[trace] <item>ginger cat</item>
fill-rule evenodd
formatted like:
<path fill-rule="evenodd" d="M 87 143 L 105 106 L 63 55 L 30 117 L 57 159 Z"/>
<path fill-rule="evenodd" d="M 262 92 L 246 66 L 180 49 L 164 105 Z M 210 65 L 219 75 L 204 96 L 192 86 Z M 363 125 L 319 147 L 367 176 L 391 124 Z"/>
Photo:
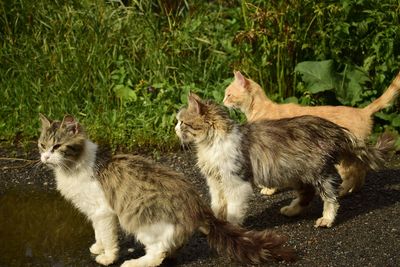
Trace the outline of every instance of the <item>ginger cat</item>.
<path fill-rule="evenodd" d="M 239 109 L 244 112 L 248 121 L 251 122 L 266 119 L 270 120 L 300 116 L 305 115 L 314 115 L 331 121 L 351 131 L 355 136 L 361 140 L 365 140 L 370 134 L 372 130 L 373 120 L 373 114 L 378 111 L 386 107 L 396 98 L 399 93 L 400 87 L 400 71 L 384 94 L 367 106 L 363 108 L 357 108 L 345 106 L 302 106 L 293 103 L 283 104 L 279 104 L 272 101 L 267 97 L 264 91 L 259 84 L 250 79 L 245 78 L 238 70 L 234 72 L 235 80 L 225 89 L 225 96 L 223 102 L 225 106 Z M 339 164 L 338 170 L 342 179 L 341 189 L 339 195 L 342 196 L 357 190 L 364 184 L 366 172 L 364 168 L 356 164 L 345 166 Z M 261 193 L 270 195 L 275 192 L 276 188 L 262 188 Z"/>

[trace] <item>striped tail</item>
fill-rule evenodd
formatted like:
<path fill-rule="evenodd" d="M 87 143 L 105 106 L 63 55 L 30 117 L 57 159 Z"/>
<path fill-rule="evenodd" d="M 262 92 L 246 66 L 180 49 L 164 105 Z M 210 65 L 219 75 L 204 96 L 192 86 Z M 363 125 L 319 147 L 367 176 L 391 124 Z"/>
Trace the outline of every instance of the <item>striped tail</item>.
<path fill-rule="evenodd" d="M 390 133 L 386 132 L 380 135 L 375 146 L 367 146 L 359 147 L 355 148 L 355 153 L 358 158 L 368 167 L 373 170 L 376 171 L 384 167 L 385 162 L 389 160 L 395 151 L 395 147 L 396 137 Z"/>
<path fill-rule="evenodd" d="M 287 238 L 270 231 L 259 231 L 247 230 L 239 226 L 234 225 L 222 220 L 217 219 L 211 212 L 207 212 L 207 225 L 208 231 L 207 235 L 209 244 L 212 248 L 216 249 L 219 254 L 226 254 L 231 258 L 243 263 L 250 264 L 258 264 L 272 259 L 277 260 L 293 261 L 295 258 L 295 253 L 292 248 L 282 247 L 287 240 Z"/>

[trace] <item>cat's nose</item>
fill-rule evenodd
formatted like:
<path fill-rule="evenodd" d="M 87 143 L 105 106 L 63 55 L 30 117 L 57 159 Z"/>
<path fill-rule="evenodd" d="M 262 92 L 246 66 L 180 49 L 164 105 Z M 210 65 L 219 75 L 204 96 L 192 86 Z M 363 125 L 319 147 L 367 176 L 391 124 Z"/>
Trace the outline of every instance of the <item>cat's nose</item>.
<path fill-rule="evenodd" d="M 45 163 L 49 160 L 50 156 L 49 154 L 42 154 L 41 156 L 41 160 L 44 164 Z"/>

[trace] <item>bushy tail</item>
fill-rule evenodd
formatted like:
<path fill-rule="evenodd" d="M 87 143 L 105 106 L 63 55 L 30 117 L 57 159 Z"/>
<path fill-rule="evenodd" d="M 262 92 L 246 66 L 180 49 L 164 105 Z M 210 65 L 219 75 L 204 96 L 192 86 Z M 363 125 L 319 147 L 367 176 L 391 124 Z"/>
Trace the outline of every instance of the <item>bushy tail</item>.
<path fill-rule="evenodd" d="M 211 211 L 207 216 L 208 234 L 208 241 L 211 247 L 217 250 L 218 253 L 223 254 L 228 254 L 228 256 L 240 262 L 250 264 L 258 264 L 273 259 L 278 260 L 293 261 L 295 258 L 295 252 L 292 248 L 284 247 L 282 246 L 287 240 L 287 238 L 271 231 L 257 231 L 247 230 L 239 226 L 233 225 L 228 222 L 215 218 Z"/>
<path fill-rule="evenodd" d="M 400 91 L 400 72 L 399 72 L 388 88 L 380 97 L 375 100 L 370 104 L 363 109 L 371 115 L 382 109 L 386 107 L 396 98 Z"/>
<path fill-rule="evenodd" d="M 356 155 L 366 166 L 375 171 L 380 169 L 384 167 L 384 163 L 390 159 L 393 154 L 395 150 L 395 145 L 396 137 L 390 133 L 386 132 L 380 135 L 375 146 L 366 146 L 360 147 L 355 151 Z"/>

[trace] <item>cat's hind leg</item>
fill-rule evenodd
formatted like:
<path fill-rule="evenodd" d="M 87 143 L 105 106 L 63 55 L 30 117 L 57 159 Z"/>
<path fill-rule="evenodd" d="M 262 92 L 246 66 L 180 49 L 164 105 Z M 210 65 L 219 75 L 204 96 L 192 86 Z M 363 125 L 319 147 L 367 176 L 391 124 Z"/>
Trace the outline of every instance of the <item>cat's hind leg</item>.
<path fill-rule="evenodd" d="M 322 217 L 317 220 L 314 226 L 317 227 L 331 227 L 335 219 L 337 212 L 339 208 L 339 204 L 337 199 L 338 195 L 338 190 L 335 179 L 338 178 L 336 174 L 327 175 L 327 179 L 324 179 L 324 181 L 318 183 L 317 190 L 320 196 L 323 201 L 323 212 Z"/>
<path fill-rule="evenodd" d="M 161 264 L 168 254 L 163 250 L 161 245 L 156 243 L 156 244 L 151 245 L 146 247 L 146 254 L 143 256 L 137 259 L 127 260 L 120 266 L 122 267 L 152 267 L 161 265 Z"/>
<path fill-rule="evenodd" d="M 175 246 L 180 244 L 182 240 L 177 240 L 176 235 L 176 230 L 174 225 L 170 223 L 161 222 L 141 227 L 136 233 L 137 240 L 141 242 L 145 247 L 146 254 L 139 258 L 125 261 L 120 267 L 144 267 L 159 266 L 163 261 L 170 253 L 170 252 L 175 250 Z"/>
<path fill-rule="evenodd" d="M 336 199 L 331 199 L 322 197 L 324 202 L 323 209 L 323 216 L 317 220 L 314 226 L 317 227 L 327 227 L 327 228 L 331 227 L 335 219 L 339 206 L 339 204 Z"/>
<path fill-rule="evenodd" d="M 96 262 L 102 265 L 109 265 L 113 263 L 117 259 L 119 250 L 117 236 L 117 223 L 115 215 L 111 213 L 104 214 L 98 214 L 97 216 L 93 216 L 92 221 L 95 233 L 96 243 L 90 247 L 90 251 L 95 254 L 99 254 L 96 257 Z"/>
<path fill-rule="evenodd" d="M 307 207 L 312 200 L 315 194 L 315 190 L 314 186 L 308 184 L 304 184 L 302 183 L 295 188 L 298 196 L 287 206 L 285 206 L 280 209 L 280 213 L 284 215 L 289 217 L 298 215 L 299 214 L 303 211 L 305 207 Z"/>
<path fill-rule="evenodd" d="M 279 189 L 275 188 L 263 187 L 260 191 L 261 194 L 270 196 L 271 195 L 275 194 L 278 190 Z"/>

